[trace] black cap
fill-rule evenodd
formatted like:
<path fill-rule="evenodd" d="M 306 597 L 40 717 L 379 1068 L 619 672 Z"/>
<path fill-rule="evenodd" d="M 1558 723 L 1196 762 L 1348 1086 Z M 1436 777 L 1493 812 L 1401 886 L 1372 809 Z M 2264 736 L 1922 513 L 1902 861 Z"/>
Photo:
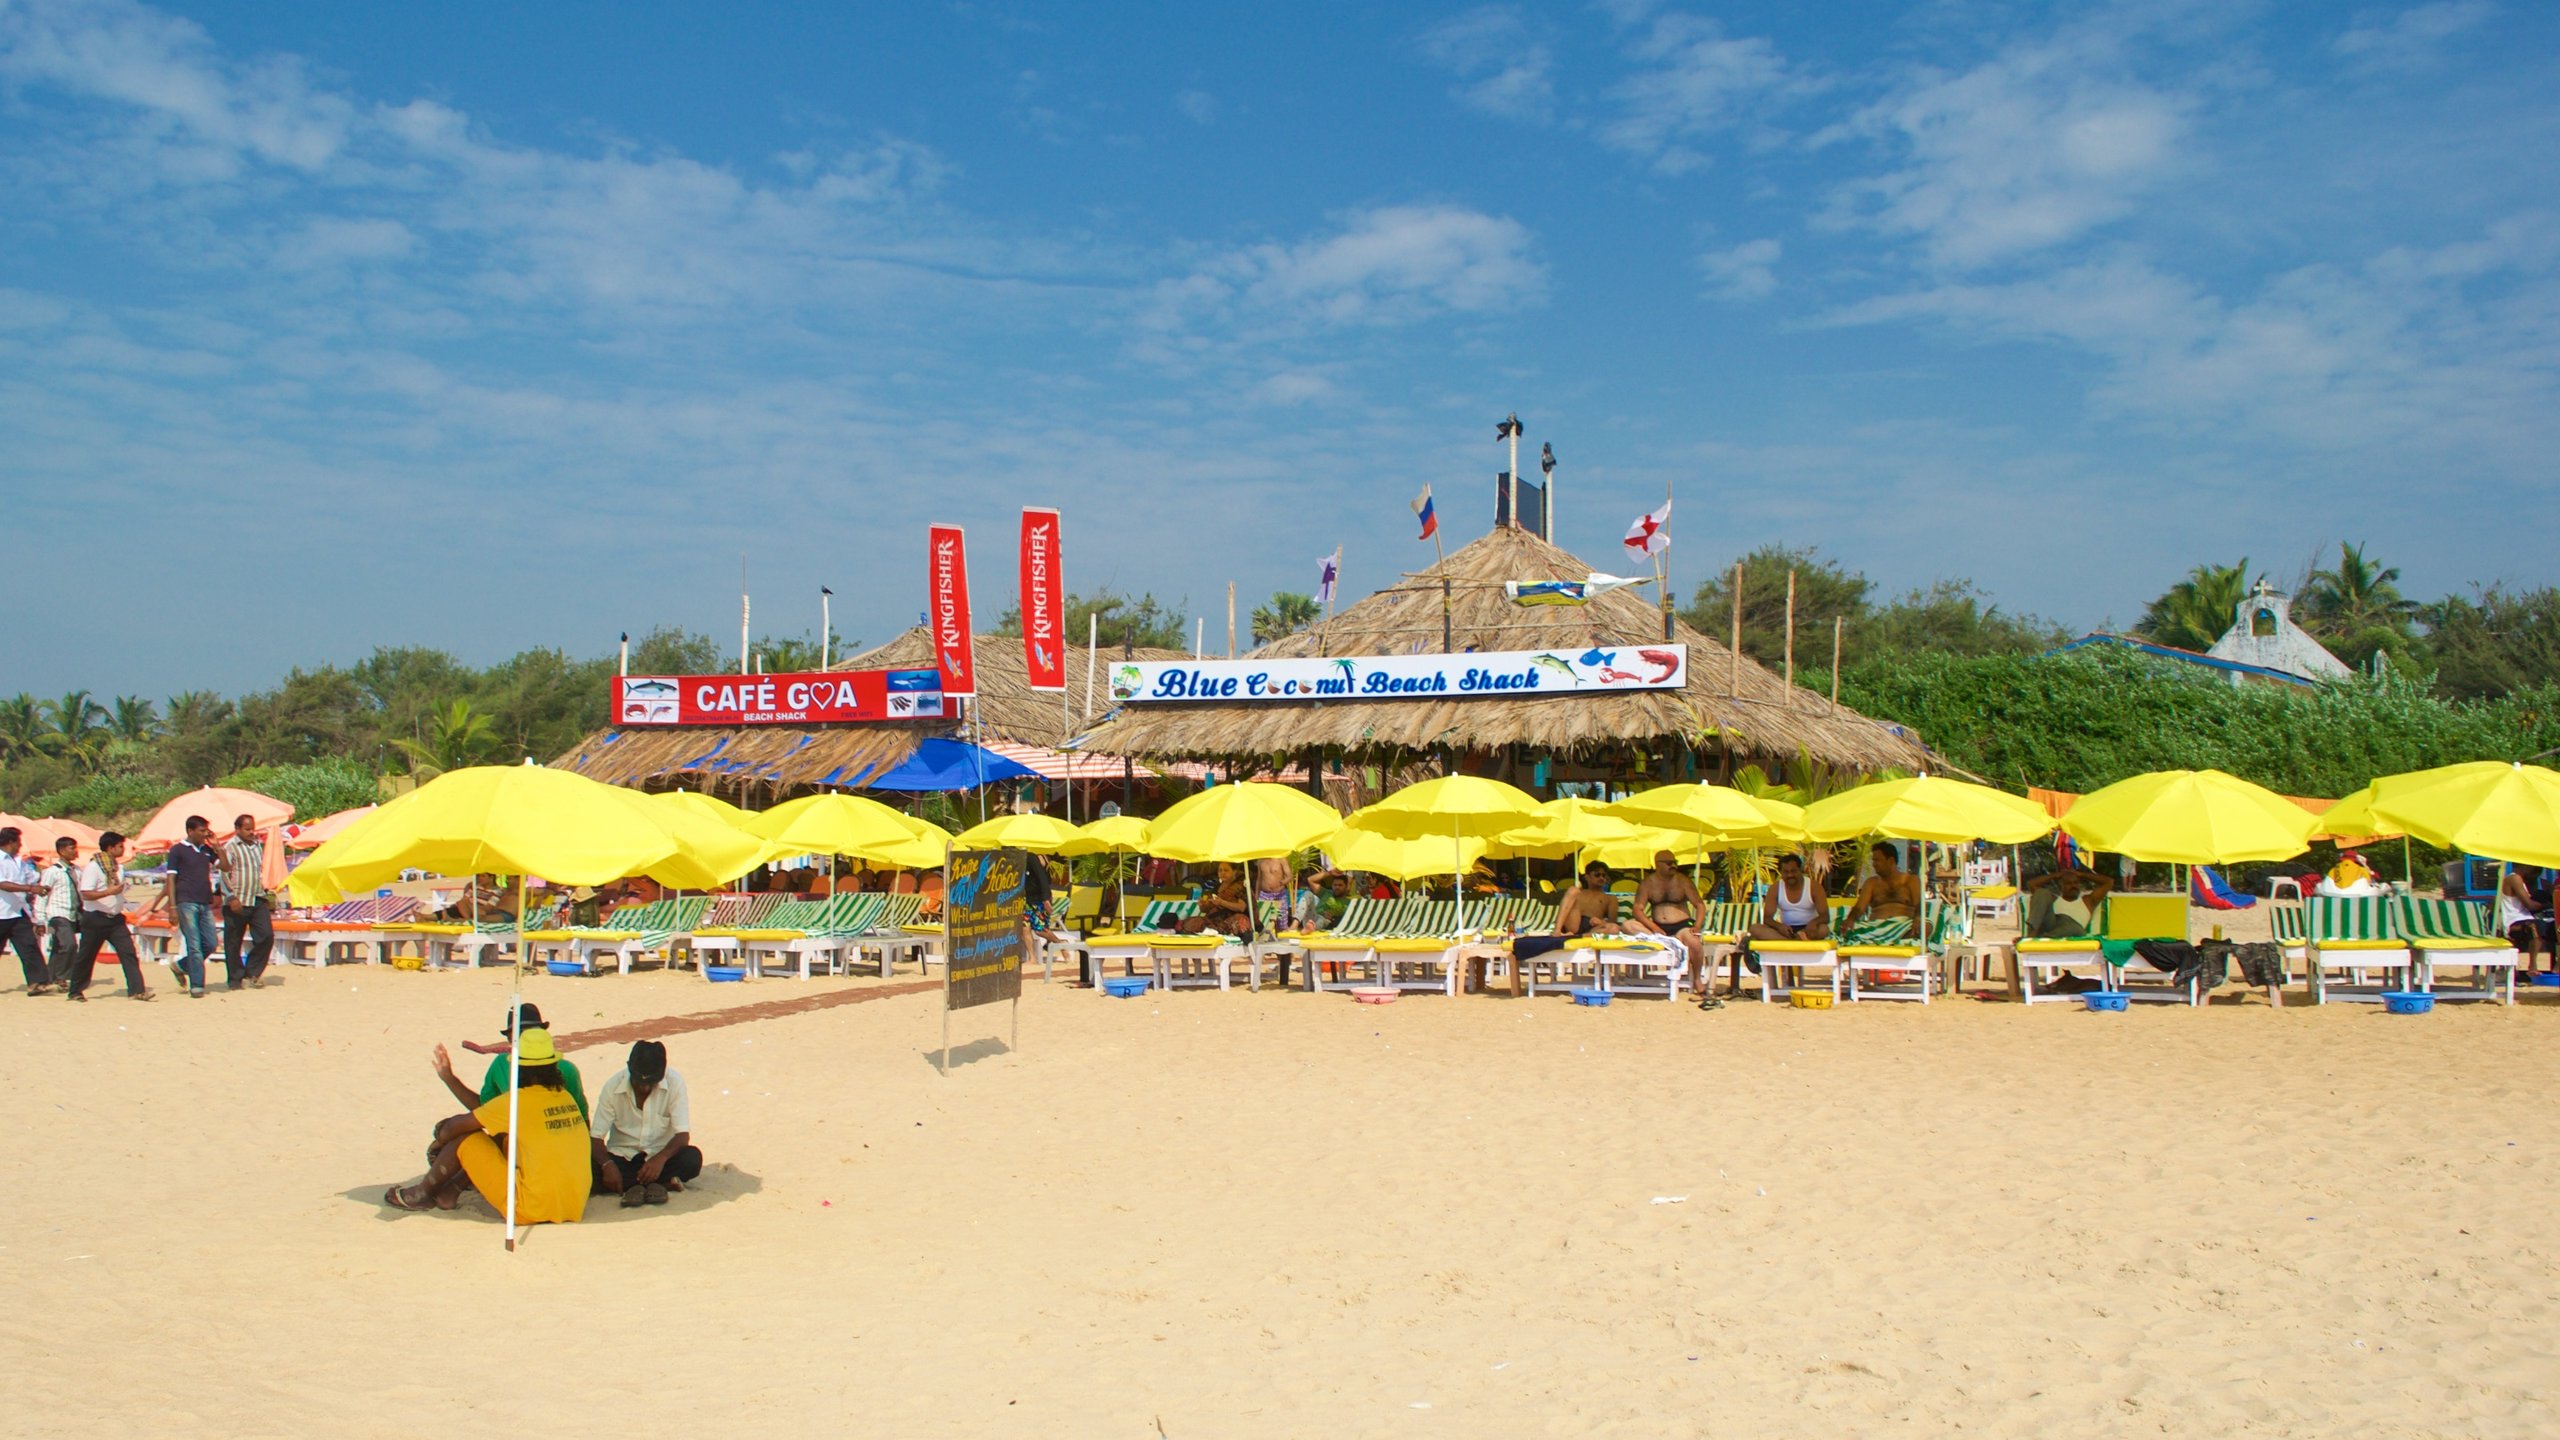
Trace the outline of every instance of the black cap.
<path fill-rule="evenodd" d="M 511 1035 L 519 1023 L 523 1029 L 547 1028 L 542 1013 L 536 1004 L 529 1002 L 520 1002 L 515 1010 L 501 1019 L 501 1035 Z"/>
<path fill-rule="evenodd" d="M 666 1048 L 662 1042 L 651 1040 L 642 1040 L 634 1043 L 628 1057 L 627 1068 L 631 1080 L 637 1084 L 654 1084 L 664 1079 L 667 1069 Z"/>

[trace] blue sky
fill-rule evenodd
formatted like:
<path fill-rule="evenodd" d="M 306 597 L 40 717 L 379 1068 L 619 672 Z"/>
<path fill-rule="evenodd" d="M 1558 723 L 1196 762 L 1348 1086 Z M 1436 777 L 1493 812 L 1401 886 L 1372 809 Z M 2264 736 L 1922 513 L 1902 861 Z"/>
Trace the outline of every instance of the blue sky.
<path fill-rule="evenodd" d="M 1504 412 L 1560 454 L 1560 541 L 1608 569 L 1626 524 L 1676 483 L 1675 582 L 1766 540 L 1815 545 L 1896 590 L 1955 575 L 2073 626 L 2125 620 L 2195 561 L 2248 555 L 2283 581 L 2337 539 L 2367 540 L 2417 594 L 2550 578 L 2560 393 L 2560 8 L 2479 0 L 2382 7 L 2173 3 L 2105 5 L 1073 6 L 141 4 L 0 0 L 0 554 L 22 622 L 0 629 L 0 691 L 239 689 L 388 643 L 432 643 L 484 661 L 536 643 L 601 654 L 619 631 L 668 623 L 734 636 L 738 555 L 747 550 L 760 630 L 811 631 L 823 583 L 845 635 L 880 640 L 920 608 L 928 521 L 972 527 L 977 604 L 990 616 L 1010 599 L 1015 509 L 1061 507 L 1070 586 L 1150 590 L 1223 624 L 1224 590 L 1310 589 L 1315 558 L 1341 544 L 1353 594 L 1428 561 L 1405 504 L 1427 480 L 1453 539 L 1484 530 Z"/>

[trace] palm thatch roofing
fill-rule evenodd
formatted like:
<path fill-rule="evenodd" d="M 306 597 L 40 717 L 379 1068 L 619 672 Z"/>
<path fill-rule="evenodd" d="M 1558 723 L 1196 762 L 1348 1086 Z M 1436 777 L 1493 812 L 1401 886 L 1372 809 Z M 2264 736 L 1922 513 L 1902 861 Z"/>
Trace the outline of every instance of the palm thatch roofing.
<path fill-rule="evenodd" d="M 1421 697 L 1310 700 L 1245 704 L 1128 702 L 1085 736 L 1083 749 L 1152 758 L 1260 757 L 1313 751 L 1375 756 L 1436 749 L 1488 752 L 1518 747 L 1540 754 L 1582 758 L 1625 744 L 1674 742 L 1744 761 L 1788 761 L 1802 753 L 1831 766 L 1857 771 L 1922 767 L 1927 754 L 1914 739 L 1779 677 L 1726 645 L 1675 621 L 1672 639 L 1689 647 L 1685 689 L 1533 699 Z M 1345 656 L 1603 647 L 1655 643 L 1663 636 L 1663 613 L 1632 589 L 1611 591 L 1582 606 L 1519 606 L 1505 597 L 1504 581 L 1584 580 L 1593 568 L 1530 532 L 1503 526 L 1404 582 L 1379 591 L 1309 629 L 1256 649 L 1256 657 Z M 1443 646 L 1445 577 L 1450 644 Z"/>
<path fill-rule="evenodd" d="M 1068 645 L 1066 712 L 1057 693 L 1031 690 L 1023 643 L 1018 636 L 976 635 L 977 690 L 965 725 L 950 719 L 819 726 L 615 727 L 593 733 L 552 763 L 601 781 L 644 789 L 682 786 L 713 792 L 771 795 L 799 787 L 852 785 L 905 762 L 923 739 L 934 736 L 1005 741 L 1058 749 L 1082 726 L 1088 650 Z M 930 668 L 935 664 L 929 633 L 918 627 L 829 667 L 836 670 Z M 1141 649 L 1135 659 L 1176 659 L 1182 652 Z M 1100 651 L 1102 664 L 1121 658 L 1118 650 Z"/>

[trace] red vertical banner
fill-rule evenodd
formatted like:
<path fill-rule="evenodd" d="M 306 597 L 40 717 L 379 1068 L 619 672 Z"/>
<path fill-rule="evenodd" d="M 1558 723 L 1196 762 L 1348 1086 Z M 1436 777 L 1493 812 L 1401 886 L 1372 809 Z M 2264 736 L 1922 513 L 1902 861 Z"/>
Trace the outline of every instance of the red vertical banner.
<path fill-rule="evenodd" d="M 964 534 L 960 526 L 934 525 L 929 529 L 928 620 L 936 662 L 946 697 L 974 697 L 974 658 Z"/>
<path fill-rule="evenodd" d="M 1020 603 L 1029 685 L 1033 690 L 1063 690 L 1067 684 L 1064 650 L 1065 608 L 1060 551 L 1061 525 L 1057 510 L 1027 507 L 1022 511 L 1020 549 Z"/>

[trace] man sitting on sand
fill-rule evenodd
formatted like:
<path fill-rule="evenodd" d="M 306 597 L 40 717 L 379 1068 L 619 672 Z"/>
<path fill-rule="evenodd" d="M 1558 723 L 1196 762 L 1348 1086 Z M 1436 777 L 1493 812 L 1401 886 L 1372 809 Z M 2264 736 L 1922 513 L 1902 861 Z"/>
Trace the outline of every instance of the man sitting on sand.
<path fill-rule="evenodd" d="M 665 1045 L 657 1040 L 640 1040 L 633 1045 L 625 1067 L 603 1087 L 590 1123 L 593 1182 L 597 1189 L 619 1193 L 623 1208 L 667 1203 L 669 1192 L 698 1177 L 702 1167 L 702 1153 L 690 1143 L 689 1100 L 682 1075 L 668 1071 Z"/>
<path fill-rule="evenodd" d="M 508 1071 L 507 1046 L 508 1020 L 502 1019 L 499 1043 L 494 1046 L 462 1041 L 465 1050 L 491 1057 L 476 1094 L 462 1084 L 457 1075 L 449 1053 L 441 1043 L 434 1051 L 435 1071 L 459 1103 L 472 1109 L 506 1093 Z M 563 1058 L 556 1063 L 564 1085 L 576 1103 L 582 1120 L 590 1114 L 590 1107 L 577 1066 Z M 521 1004 L 514 1019 L 523 1030 L 548 1029 L 539 1007 L 528 1002 Z"/>
<path fill-rule="evenodd" d="M 2026 938 L 2067 939 L 2087 935 L 2095 923 L 2097 908 L 2112 887 L 2108 878 L 2072 866 L 2032 878 L 2025 887 L 2026 905 L 2023 933 Z"/>
<path fill-rule="evenodd" d="M 522 1029 L 517 1048 L 517 1087 L 439 1125 L 427 1172 L 418 1182 L 386 1191 L 384 1203 L 401 1210 L 452 1209 L 466 1182 L 496 1211 L 507 1214 L 508 1147 L 497 1136 L 507 1135 L 513 1110 L 516 1192 L 514 1219 L 520 1224 L 579 1221 L 590 1192 L 590 1174 L 578 1105 L 566 1087 L 548 1029 Z M 450 1080 L 450 1062 L 439 1064 L 439 1076 Z"/>

